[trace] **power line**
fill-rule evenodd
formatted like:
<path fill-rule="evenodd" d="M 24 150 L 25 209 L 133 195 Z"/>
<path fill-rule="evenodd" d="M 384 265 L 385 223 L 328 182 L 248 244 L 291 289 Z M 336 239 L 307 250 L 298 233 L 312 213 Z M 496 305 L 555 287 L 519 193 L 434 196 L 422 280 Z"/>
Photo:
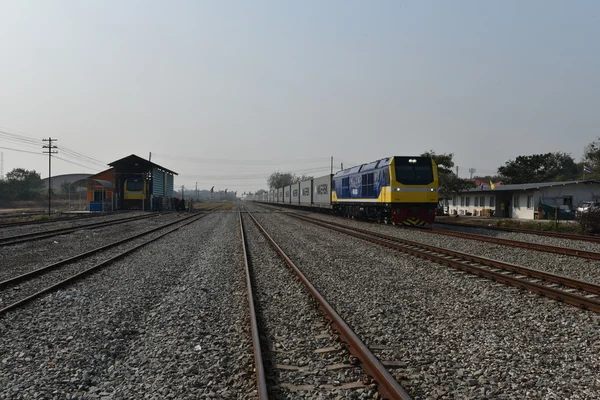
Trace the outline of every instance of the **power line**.
<path fill-rule="evenodd" d="M 0 149 L 10 150 L 13 151 L 26 153 L 38 155 L 44 155 L 37 152 L 30 151 L 17 149 L 13 148 L 4 147 L 0 147 Z M 39 147 L 39 144 L 38 145 Z"/>
<path fill-rule="evenodd" d="M 234 158 L 224 159 L 218 159 L 198 157 L 163 154 L 153 152 L 154 157 L 178 160 L 179 161 L 187 161 L 199 163 L 225 164 L 232 165 L 281 165 L 298 164 L 312 162 L 329 162 L 330 157 L 320 157 L 300 159 L 291 159 L 287 158 L 281 159 L 259 160 L 246 160 Z"/>
<path fill-rule="evenodd" d="M 54 158 L 55 158 L 62 161 L 79 166 L 90 170 L 95 170 L 95 169 L 85 165 L 81 164 L 68 160 L 62 158 L 57 156 L 54 156 Z"/>
<path fill-rule="evenodd" d="M 12 133 L 5 130 L 0 130 L 0 138 L 26 146 L 38 148 L 39 144 L 39 140 L 28 136 Z M 106 163 L 77 151 L 61 146 L 61 149 L 68 157 L 78 159 L 87 163 L 91 163 L 93 165 L 99 165 L 106 168 Z M 89 166 L 85 166 L 71 162 L 71 163 L 82 166 L 89 169 L 96 169 Z M 26 152 L 25 150 L 13 149 L 9 149 L 15 151 Z M 64 161 L 69 162 L 68 160 L 62 159 Z M 39 154 L 38 152 L 33 154 Z"/>

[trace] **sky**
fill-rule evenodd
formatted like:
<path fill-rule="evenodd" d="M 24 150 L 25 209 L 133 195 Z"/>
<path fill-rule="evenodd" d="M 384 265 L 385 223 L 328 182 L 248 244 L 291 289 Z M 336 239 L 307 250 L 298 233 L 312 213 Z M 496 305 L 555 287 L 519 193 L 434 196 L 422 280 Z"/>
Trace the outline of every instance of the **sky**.
<path fill-rule="evenodd" d="M 57 138 L 58 153 L 52 164 L 52 174 L 100 172 L 110 162 L 134 153 L 146 159 L 152 152 L 152 161 L 177 172 L 176 187 L 210 189 L 244 192 L 267 188 L 266 177 L 274 171 L 320 176 L 328 174 L 333 155 L 336 170 L 394 155 L 415 155 L 431 149 L 438 153 L 453 153 L 461 177 L 469 177 L 469 168 L 476 168 L 476 175 L 494 174 L 501 165 L 517 156 L 559 151 L 569 153 L 579 162 L 585 146 L 600 136 L 600 4 L 597 0 L 559 1 L 546 0 L 516 1 L 366 1 L 308 0 L 302 1 L 230 0 L 216 1 L 89 0 L 0 0 L 0 148 L 4 161 L 4 173 L 18 167 L 37 170 L 44 177 L 48 177 L 48 159 L 42 153 L 42 138 Z"/>

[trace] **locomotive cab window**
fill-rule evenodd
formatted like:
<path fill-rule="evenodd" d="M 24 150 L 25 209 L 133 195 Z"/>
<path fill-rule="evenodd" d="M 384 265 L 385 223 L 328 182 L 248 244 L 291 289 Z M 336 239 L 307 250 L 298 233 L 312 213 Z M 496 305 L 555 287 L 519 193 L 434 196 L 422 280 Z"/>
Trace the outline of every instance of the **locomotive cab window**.
<path fill-rule="evenodd" d="M 143 181 L 141 180 L 127 180 L 126 189 L 128 191 L 142 191 L 143 189 Z"/>
<path fill-rule="evenodd" d="M 431 158 L 425 157 L 395 157 L 395 167 L 396 181 L 402 184 L 409 185 L 425 185 L 433 182 L 433 171 Z"/>

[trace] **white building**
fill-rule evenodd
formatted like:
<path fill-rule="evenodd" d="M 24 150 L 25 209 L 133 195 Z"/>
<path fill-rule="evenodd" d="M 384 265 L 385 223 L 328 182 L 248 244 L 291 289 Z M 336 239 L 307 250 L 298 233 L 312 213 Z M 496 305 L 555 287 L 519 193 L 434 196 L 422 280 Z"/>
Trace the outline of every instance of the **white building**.
<path fill-rule="evenodd" d="M 574 181 L 501 185 L 497 185 L 494 190 L 489 187 L 471 189 L 456 195 L 448 202 L 449 215 L 462 215 L 485 216 L 492 210 L 495 217 L 503 217 L 501 209 L 502 202 L 507 203 L 508 217 L 523 219 L 538 219 L 538 204 L 556 205 L 573 210 L 581 202 L 600 198 L 600 181 L 588 180 Z"/>

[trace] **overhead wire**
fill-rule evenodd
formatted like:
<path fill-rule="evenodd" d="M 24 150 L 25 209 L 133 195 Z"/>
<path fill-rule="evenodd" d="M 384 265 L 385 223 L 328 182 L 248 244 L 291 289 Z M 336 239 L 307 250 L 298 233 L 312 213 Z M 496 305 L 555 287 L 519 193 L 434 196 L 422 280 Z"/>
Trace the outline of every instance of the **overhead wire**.
<path fill-rule="evenodd" d="M 186 161 L 198 163 L 226 164 L 231 165 L 289 165 L 313 162 L 322 162 L 329 161 L 330 157 L 321 157 L 307 158 L 293 159 L 285 158 L 281 159 L 257 160 L 231 158 L 225 159 L 211 158 L 177 155 L 172 155 L 160 153 L 156 153 L 152 152 L 152 157 L 171 159 L 182 161 Z"/>
<path fill-rule="evenodd" d="M 70 163 L 87 169 L 94 170 L 98 169 L 98 166 L 106 167 L 107 164 L 94 158 L 61 145 L 59 145 L 57 150 L 64 152 L 65 158 L 61 157 L 54 155 L 54 157 L 62 161 Z M 38 148 L 42 145 L 42 141 L 29 136 L 14 133 L 4 130 L 0 130 L 0 139 L 6 140 L 15 143 L 25 146 Z M 44 155 L 41 153 L 12 148 L 2 147 L 3 149 L 20 152 Z M 75 159 L 88 165 L 86 165 L 67 159 L 66 158 Z"/>

